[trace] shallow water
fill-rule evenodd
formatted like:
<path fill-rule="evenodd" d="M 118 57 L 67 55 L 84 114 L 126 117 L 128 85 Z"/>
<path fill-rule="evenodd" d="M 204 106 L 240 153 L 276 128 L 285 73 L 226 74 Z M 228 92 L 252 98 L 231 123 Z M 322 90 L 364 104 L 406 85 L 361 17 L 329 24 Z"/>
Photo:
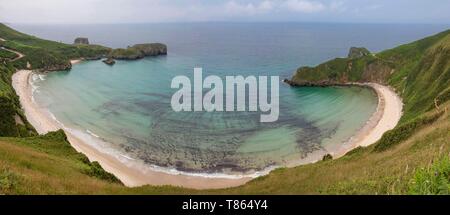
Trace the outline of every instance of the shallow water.
<path fill-rule="evenodd" d="M 390 26 L 385 26 L 386 39 L 370 34 L 370 29 L 358 25 L 352 26 L 276 24 L 203 24 L 169 25 L 125 25 L 102 26 L 91 31 L 90 40 L 101 41 L 106 39 L 97 29 L 109 30 L 123 36 L 125 31 L 129 34 L 114 45 L 119 46 L 126 42 L 162 41 L 168 44 L 169 52 L 168 56 L 148 58 L 137 61 L 118 61 L 112 68 L 99 61 L 85 62 L 75 65 L 70 72 L 58 72 L 34 78 L 34 85 L 38 87 L 34 94 L 37 103 L 49 109 L 57 119 L 68 127 L 77 129 L 109 143 L 106 147 L 111 148 L 130 159 L 143 161 L 148 164 L 189 172 L 216 173 L 235 173 L 250 172 L 272 166 L 277 166 L 304 159 L 315 152 L 322 154 L 335 150 L 359 130 L 376 110 L 377 100 L 373 91 L 365 88 L 353 87 L 309 88 L 292 88 L 280 83 L 280 116 L 278 121 L 271 123 L 259 123 L 260 113 L 248 112 L 174 112 L 170 106 L 170 99 L 175 90 L 170 88 L 171 79 L 180 74 L 192 77 L 194 67 L 201 66 L 204 70 L 204 76 L 212 74 L 222 77 L 229 75 L 280 75 L 280 79 L 288 78 L 298 66 L 315 64 L 334 56 L 343 56 L 349 45 L 341 42 L 360 44 L 360 36 L 365 36 L 364 44 L 368 47 L 384 48 L 397 40 L 397 35 L 427 32 L 421 28 L 397 30 L 389 36 Z M 111 41 L 118 41 L 117 36 L 112 36 Z M 81 30 L 86 31 L 86 26 L 78 26 Z M 325 33 L 337 32 L 333 36 Z M 384 27 L 376 26 L 378 31 Z"/>

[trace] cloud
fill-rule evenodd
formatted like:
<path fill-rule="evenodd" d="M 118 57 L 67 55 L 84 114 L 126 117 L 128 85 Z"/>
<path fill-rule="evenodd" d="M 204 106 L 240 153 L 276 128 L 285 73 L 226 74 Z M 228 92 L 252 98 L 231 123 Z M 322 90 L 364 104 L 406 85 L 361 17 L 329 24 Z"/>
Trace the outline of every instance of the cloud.
<path fill-rule="evenodd" d="M 381 20 L 387 20 L 396 21 L 401 20 L 409 22 L 417 21 L 422 22 L 427 20 L 435 22 L 447 22 L 449 16 L 444 9 L 449 7 L 449 0 L 437 0 L 441 4 L 428 4 L 420 0 L 403 0 L 399 1 L 381 0 L 375 2 L 368 0 L 363 1 L 359 0 L 212 0 L 177 0 L 173 1 L 161 0 L 35 0 L 0 0 L 0 22 L 47 23 L 105 23 L 142 22 L 168 22 L 213 21 L 246 21 L 250 20 L 259 21 L 275 20 L 300 21 L 353 21 L 357 19 L 361 21 L 377 22 Z M 426 13 L 433 10 L 435 13 Z"/>
<path fill-rule="evenodd" d="M 235 0 L 231 0 L 220 6 L 216 8 L 215 15 L 221 15 L 233 16 L 237 15 L 241 16 L 248 15 L 254 15 L 265 14 L 273 12 L 285 12 L 304 13 L 308 14 L 326 11 L 337 12 L 341 12 L 345 10 L 345 1 L 331 1 L 330 3 L 326 4 L 316 0 L 267 0 L 257 3 L 241 3 Z M 205 11 L 215 11 L 210 8 Z"/>
<path fill-rule="evenodd" d="M 262 2 L 258 4 L 249 3 L 245 4 L 239 3 L 235 1 L 230 1 L 224 4 L 225 12 L 229 15 L 250 15 L 261 14 L 269 12 L 274 8 L 274 5 L 272 1 L 267 0 Z"/>
<path fill-rule="evenodd" d="M 313 13 L 323 11 L 327 8 L 325 4 L 322 3 L 317 1 L 301 0 L 287 0 L 281 4 L 281 8 L 296 12 L 311 13 Z"/>

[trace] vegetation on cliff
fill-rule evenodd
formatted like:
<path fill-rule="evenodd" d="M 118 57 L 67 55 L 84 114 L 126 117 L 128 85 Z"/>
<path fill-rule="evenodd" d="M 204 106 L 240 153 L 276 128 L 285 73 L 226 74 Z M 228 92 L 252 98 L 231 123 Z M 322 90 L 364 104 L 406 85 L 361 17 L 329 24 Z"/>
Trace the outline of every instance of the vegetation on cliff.
<path fill-rule="evenodd" d="M 15 68 L 11 65 L 7 63 L 0 63 L 0 136 L 26 137 L 35 134 L 34 128 L 28 123 L 20 107 L 20 103 L 17 95 L 12 87 L 11 78 L 13 73 L 15 72 Z"/>

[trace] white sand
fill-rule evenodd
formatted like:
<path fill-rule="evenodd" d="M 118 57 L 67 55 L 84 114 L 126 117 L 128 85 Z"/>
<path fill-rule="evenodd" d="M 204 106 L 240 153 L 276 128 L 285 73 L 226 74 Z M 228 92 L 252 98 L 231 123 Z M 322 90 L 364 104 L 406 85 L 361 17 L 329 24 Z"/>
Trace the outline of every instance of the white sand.
<path fill-rule="evenodd" d="M 80 63 L 83 59 L 72 59 L 74 60 L 70 60 L 70 62 L 72 65 Z"/>
<path fill-rule="evenodd" d="M 148 184 L 153 185 L 172 185 L 198 189 L 217 188 L 224 188 L 242 185 L 253 178 L 248 177 L 239 179 L 215 178 L 209 178 L 196 176 L 178 175 L 170 174 L 157 171 L 144 170 L 136 166 L 130 166 L 123 163 L 111 155 L 98 150 L 74 135 L 69 130 L 65 130 L 69 141 L 76 150 L 83 153 L 92 161 L 98 161 L 105 170 L 113 174 L 117 177 L 127 186 L 139 186 Z M 352 139 L 347 146 L 332 154 L 338 157 L 357 146 L 367 146 L 377 141 L 385 131 L 389 130 L 395 127 L 399 120 L 402 112 L 402 103 L 399 97 L 388 87 L 377 84 L 370 83 L 366 85 L 374 88 L 378 95 L 379 99 L 379 104 L 377 110 L 368 122 Z M 21 104 L 28 120 L 35 128 L 39 134 L 44 134 L 50 131 L 54 131 L 63 128 L 56 121 L 52 119 L 45 109 L 40 108 L 37 104 L 32 101 L 32 90 L 29 80 L 31 76 L 32 72 L 28 70 L 20 70 L 13 75 L 13 86 L 20 99 Z"/>

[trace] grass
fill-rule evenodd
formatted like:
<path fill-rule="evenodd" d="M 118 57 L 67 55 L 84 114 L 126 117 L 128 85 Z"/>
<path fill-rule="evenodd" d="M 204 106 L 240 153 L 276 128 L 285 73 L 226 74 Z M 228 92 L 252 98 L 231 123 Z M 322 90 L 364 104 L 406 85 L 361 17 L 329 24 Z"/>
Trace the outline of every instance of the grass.
<path fill-rule="evenodd" d="M 290 168 L 280 168 L 265 176 L 257 178 L 240 187 L 214 190 L 197 190 L 168 186 L 147 186 L 128 188 L 119 183 L 115 177 L 105 171 L 95 162 L 89 162 L 85 156 L 75 151 L 67 141 L 65 135 L 60 131 L 41 136 L 35 134 L 28 124 L 19 125 L 14 121 L 16 114 L 26 121 L 20 110 L 20 105 L 11 85 L 11 74 L 22 65 L 8 63 L 0 65 L 0 136 L 11 136 L 0 138 L 0 193 L 9 194 L 448 194 L 449 186 L 450 120 L 450 63 L 450 30 L 433 36 L 372 55 L 354 59 L 338 58 L 313 67 L 301 67 L 292 80 L 297 83 L 326 81 L 331 84 L 352 81 L 373 81 L 390 85 L 396 89 L 405 103 L 403 116 L 399 125 L 383 135 L 382 139 L 369 147 L 358 147 L 337 160 L 327 155 L 323 160 L 316 163 Z M 19 50 L 19 48 L 33 54 L 27 60 L 39 61 L 42 56 L 49 59 L 33 66 L 53 66 L 83 52 L 73 46 L 43 40 L 17 32 L 4 26 L 0 26 L 0 35 Z M 86 56 L 94 52 L 89 45 Z"/>
<path fill-rule="evenodd" d="M 431 194 L 450 195 L 450 157 L 445 155 L 440 158 L 440 159 L 433 163 L 430 167 L 418 169 L 410 183 L 409 190 L 409 194 L 429 195 Z"/>
<path fill-rule="evenodd" d="M 12 65 L 19 69 L 25 69 L 28 61 L 30 63 L 32 69 L 52 70 L 62 70 L 71 68 L 70 59 L 85 58 L 97 58 L 100 56 L 106 56 L 111 49 L 109 48 L 97 45 L 71 45 L 42 39 L 19 32 L 5 25 L 0 23 L 0 37 L 7 41 L 0 42 L 1 45 L 10 49 L 18 51 L 26 55 L 25 57 L 17 61 Z"/>

